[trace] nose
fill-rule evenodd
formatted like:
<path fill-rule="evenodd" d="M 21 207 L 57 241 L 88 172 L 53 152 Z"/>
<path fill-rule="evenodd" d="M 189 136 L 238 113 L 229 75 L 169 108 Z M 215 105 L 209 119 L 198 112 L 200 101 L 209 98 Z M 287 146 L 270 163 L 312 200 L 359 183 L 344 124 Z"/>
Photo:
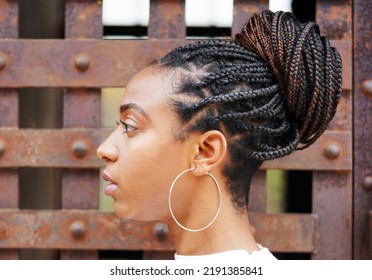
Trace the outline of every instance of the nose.
<path fill-rule="evenodd" d="M 117 147 L 113 144 L 112 140 L 113 136 L 113 132 L 97 149 L 97 155 L 98 157 L 106 162 L 114 162 L 117 160 L 118 156 L 118 151 Z"/>

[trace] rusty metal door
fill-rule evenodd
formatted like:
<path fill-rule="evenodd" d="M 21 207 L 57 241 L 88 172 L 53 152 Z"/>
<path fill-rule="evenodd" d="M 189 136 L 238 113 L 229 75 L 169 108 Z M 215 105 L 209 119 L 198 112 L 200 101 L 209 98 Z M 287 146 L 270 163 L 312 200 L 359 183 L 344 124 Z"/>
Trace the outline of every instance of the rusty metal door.
<path fill-rule="evenodd" d="M 161 223 L 145 223 L 121 220 L 113 214 L 98 211 L 98 202 L 99 169 L 102 165 L 95 155 L 97 145 L 108 135 L 108 131 L 100 129 L 100 102 L 101 88 L 124 86 L 132 76 L 146 64 L 147 60 L 186 42 L 185 0 L 151 0 L 147 40 L 102 40 L 102 0 L 66 0 L 65 11 L 65 39 L 55 40 L 30 40 L 18 39 L 18 5 L 16 0 L 0 0 L 0 259 L 18 259 L 20 248 L 49 249 L 59 249 L 61 259 L 99 259 L 99 250 L 141 251 L 143 259 L 171 258 L 174 248 L 165 226 Z M 372 162 L 368 159 L 372 155 L 369 139 L 372 134 L 371 118 L 368 113 L 372 110 L 372 63 L 371 52 L 372 24 L 368 16 L 372 13 L 372 3 L 368 0 L 317 0 L 316 18 L 323 32 L 340 51 L 343 59 L 343 94 L 337 114 L 326 133 L 309 149 L 293 154 L 287 158 L 265 163 L 254 179 L 252 190 L 251 216 L 257 240 L 275 252 L 308 253 L 312 259 L 372 259 Z M 267 169 L 306 170 L 312 173 L 312 213 L 266 213 L 266 174 Z M 63 129 L 20 129 L 18 123 L 18 89 L 26 87 L 33 88 L 55 87 L 64 89 Z M 50 167 L 62 169 L 61 210 L 19 210 L 19 169 L 23 167 Z M 232 33 L 237 32 L 244 21 L 253 13 L 268 8 L 268 0 L 235 0 Z"/>

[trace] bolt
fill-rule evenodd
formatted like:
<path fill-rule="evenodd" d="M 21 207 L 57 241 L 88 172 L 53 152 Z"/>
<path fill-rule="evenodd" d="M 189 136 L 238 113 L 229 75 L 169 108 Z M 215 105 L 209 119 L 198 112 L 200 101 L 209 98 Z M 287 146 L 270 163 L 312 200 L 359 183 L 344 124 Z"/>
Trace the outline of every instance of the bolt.
<path fill-rule="evenodd" d="M 0 157 L 5 153 L 6 147 L 5 143 L 1 140 L 0 141 Z"/>
<path fill-rule="evenodd" d="M 6 62 L 5 57 L 0 55 L 0 70 L 4 68 L 6 66 Z"/>
<path fill-rule="evenodd" d="M 72 151 L 75 155 L 76 157 L 80 158 L 84 157 L 87 153 L 88 151 L 86 143 L 82 141 L 77 141 L 73 143 L 72 147 Z"/>
<path fill-rule="evenodd" d="M 372 79 L 368 79 L 370 80 L 366 80 L 362 82 L 361 87 L 362 92 L 364 92 L 364 93 L 372 96 Z"/>
<path fill-rule="evenodd" d="M 364 177 L 362 181 L 362 186 L 365 190 L 370 191 L 372 190 L 372 176 L 370 175 L 368 175 Z"/>
<path fill-rule="evenodd" d="M 169 234 L 169 230 L 168 226 L 164 223 L 157 223 L 154 227 L 154 233 L 158 240 L 162 241 L 166 239 L 166 238 Z"/>
<path fill-rule="evenodd" d="M 91 61 L 90 60 L 89 56 L 88 56 L 84 54 L 79 54 L 81 55 L 76 56 L 75 61 L 75 66 L 79 71 L 83 72 L 87 70 L 90 66 Z"/>
<path fill-rule="evenodd" d="M 80 239 L 81 238 L 85 235 L 86 231 L 86 228 L 84 223 L 80 221 L 75 221 L 77 222 L 73 222 L 70 226 L 70 232 L 72 236 L 76 239 Z"/>
<path fill-rule="evenodd" d="M 332 144 L 328 144 L 324 152 L 324 154 L 327 158 L 331 159 L 335 159 L 339 156 L 340 152 L 340 148 L 338 144 L 334 143 L 330 143 Z"/>

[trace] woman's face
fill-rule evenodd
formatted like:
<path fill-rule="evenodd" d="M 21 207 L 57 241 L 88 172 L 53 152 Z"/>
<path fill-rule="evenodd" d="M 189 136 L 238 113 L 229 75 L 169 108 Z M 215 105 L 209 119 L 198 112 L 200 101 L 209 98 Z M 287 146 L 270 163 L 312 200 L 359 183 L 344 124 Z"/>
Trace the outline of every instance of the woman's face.
<path fill-rule="evenodd" d="M 119 217 L 132 218 L 139 220 L 165 220 L 169 217 L 168 202 L 168 192 L 171 184 L 178 173 L 190 167 L 191 161 L 189 155 L 192 149 L 191 141 L 176 141 L 174 137 L 175 129 L 179 126 L 176 114 L 172 111 L 167 102 L 172 89 L 172 79 L 163 71 L 154 71 L 153 67 L 148 67 L 136 75 L 127 86 L 120 108 L 119 125 L 105 141 L 99 147 L 97 151 L 98 156 L 106 162 L 106 167 L 102 175 L 105 180 L 113 182 L 105 188 L 105 193 L 113 197 L 115 212 Z"/>

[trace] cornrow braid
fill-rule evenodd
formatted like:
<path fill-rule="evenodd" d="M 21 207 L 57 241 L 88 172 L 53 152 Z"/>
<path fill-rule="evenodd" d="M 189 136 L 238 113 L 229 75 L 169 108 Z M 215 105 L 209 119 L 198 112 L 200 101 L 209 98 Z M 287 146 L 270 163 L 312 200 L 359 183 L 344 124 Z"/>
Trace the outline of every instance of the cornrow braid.
<path fill-rule="evenodd" d="M 228 148 L 228 162 L 223 168 L 223 174 L 227 177 L 228 186 L 232 199 L 238 209 L 247 209 L 250 180 L 263 161 L 285 156 L 297 149 L 302 149 L 312 144 L 324 131 L 335 114 L 341 93 L 341 58 L 337 50 L 330 46 L 329 41 L 320 35 L 318 24 L 313 22 L 301 23 L 290 13 L 265 11 L 251 17 L 233 40 L 204 40 L 176 48 L 157 61 L 154 67 L 168 71 L 176 68 L 177 82 L 169 99 L 172 107 L 180 118 L 181 128 L 176 137 L 181 140 L 186 140 L 184 136 L 195 131 L 204 132 L 214 129 L 220 130 L 226 137 Z"/>

